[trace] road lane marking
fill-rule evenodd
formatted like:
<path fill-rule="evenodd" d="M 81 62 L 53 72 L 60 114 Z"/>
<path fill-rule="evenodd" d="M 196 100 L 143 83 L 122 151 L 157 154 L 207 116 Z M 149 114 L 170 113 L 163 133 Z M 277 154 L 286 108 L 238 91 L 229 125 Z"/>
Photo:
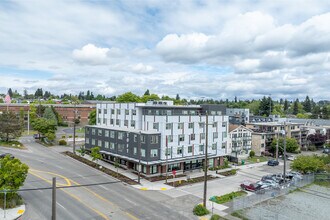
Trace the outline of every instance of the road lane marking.
<path fill-rule="evenodd" d="M 101 189 L 102 187 L 103 189 L 108 191 L 109 189 L 104 186 L 100 185 Z"/>
<path fill-rule="evenodd" d="M 45 171 L 38 170 L 32 169 L 29 170 L 33 172 L 36 172 L 47 173 L 52 175 L 60 177 L 66 181 L 67 185 L 63 184 L 59 184 L 59 185 L 66 186 L 70 186 L 72 185 L 70 180 L 66 177 L 62 175 L 56 173 Z M 52 183 L 51 180 L 50 183 Z"/>
<path fill-rule="evenodd" d="M 56 202 L 57 204 L 58 205 L 64 209 L 66 210 L 67 209 L 58 202 Z"/>

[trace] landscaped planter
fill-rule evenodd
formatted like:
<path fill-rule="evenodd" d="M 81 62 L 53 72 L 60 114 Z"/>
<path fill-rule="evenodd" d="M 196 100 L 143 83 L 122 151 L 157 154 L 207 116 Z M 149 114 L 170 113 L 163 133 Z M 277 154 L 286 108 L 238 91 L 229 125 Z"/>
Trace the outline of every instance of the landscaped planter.
<path fill-rule="evenodd" d="M 166 184 L 174 187 L 178 187 L 188 185 L 195 183 L 203 182 L 204 180 L 204 176 L 199 177 L 193 178 L 186 180 L 178 180 L 173 182 L 167 183 Z M 215 177 L 211 175 L 208 175 L 207 178 L 207 180 L 212 180 L 217 178 L 219 177 Z"/>

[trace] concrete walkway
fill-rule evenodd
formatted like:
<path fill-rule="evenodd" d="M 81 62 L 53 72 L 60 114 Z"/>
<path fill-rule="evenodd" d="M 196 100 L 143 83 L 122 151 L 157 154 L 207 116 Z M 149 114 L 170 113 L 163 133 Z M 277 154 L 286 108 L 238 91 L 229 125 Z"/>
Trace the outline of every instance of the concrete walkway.
<path fill-rule="evenodd" d="M 0 208 L 0 219 L 7 220 L 14 220 L 19 218 L 25 211 L 25 206 L 24 204 L 22 205 L 12 209 L 8 209 L 4 211 L 4 210 Z"/>

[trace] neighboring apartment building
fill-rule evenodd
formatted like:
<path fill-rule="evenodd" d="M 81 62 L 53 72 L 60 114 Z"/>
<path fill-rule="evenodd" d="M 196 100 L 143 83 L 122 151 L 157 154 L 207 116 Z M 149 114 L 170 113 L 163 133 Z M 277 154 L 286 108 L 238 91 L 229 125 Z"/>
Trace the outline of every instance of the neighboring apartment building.
<path fill-rule="evenodd" d="M 244 157 L 242 158 L 248 157 L 252 147 L 252 130 L 241 125 L 234 125 L 230 124 L 229 127 L 229 147 L 232 151 L 231 155 L 238 158 L 239 157 Z"/>
<path fill-rule="evenodd" d="M 283 121 L 282 123 L 279 122 L 263 122 L 261 123 L 247 123 L 247 127 L 253 130 L 254 132 L 259 133 L 264 133 L 266 134 L 266 138 L 265 143 L 267 148 L 269 148 L 274 138 L 277 138 L 278 134 L 280 136 L 282 135 L 282 131 L 286 130 L 286 136 L 291 138 L 295 138 L 296 139 L 298 144 L 303 148 L 306 146 L 306 137 L 305 139 L 307 133 L 308 132 L 303 129 L 302 130 L 303 124 L 299 123 L 294 123 L 288 122 L 287 121 L 285 126 Z"/>
<path fill-rule="evenodd" d="M 244 125 L 249 122 L 250 118 L 250 113 L 249 109 L 231 108 L 226 108 L 226 115 L 229 116 L 229 123 L 233 124 Z"/>
<path fill-rule="evenodd" d="M 160 175 L 173 170 L 180 172 L 202 168 L 204 162 L 206 138 L 206 126 L 208 126 L 208 150 L 209 166 L 213 167 L 222 164 L 224 156 L 230 154 L 227 143 L 228 123 L 228 116 L 224 116 L 221 110 L 223 106 L 213 105 L 173 105 L 173 101 L 150 101 L 146 103 L 105 103 L 97 104 L 97 126 L 86 126 L 86 141 L 85 146 L 87 150 L 95 146 L 100 146 L 103 158 L 110 161 L 114 161 L 118 157 L 121 165 L 134 170 L 138 170 L 139 158 L 141 163 L 141 172 L 148 176 L 153 175 Z M 206 110 L 208 113 L 208 125 L 206 125 Z M 168 168 L 166 171 L 166 163 Z"/>
<path fill-rule="evenodd" d="M 75 105 L 77 106 L 66 104 L 42 104 L 43 106 L 48 107 L 53 106 L 54 108 L 62 118 L 64 122 L 71 123 L 71 125 L 74 119 L 74 113 L 76 109 L 76 117 L 80 119 L 80 125 L 84 125 L 88 124 L 89 120 L 89 113 L 93 110 L 95 109 L 95 105 L 91 104 L 87 105 L 86 104 L 82 105 Z M 30 110 L 30 104 L 16 103 L 12 103 L 8 105 L 8 110 L 11 111 L 15 112 L 16 114 L 20 114 L 20 110 L 24 112 L 24 118 L 27 122 L 28 111 Z M 7 110 L 7 104 L 3 103 L 0 103 L 0 112 L 8 111 Z"/>
<path fill-rule="evenodd" d="M 253 132 L 252 135 L 252 149 L 255 153 L 256 156 L 261 156 L 265 151 L 266 144 L 266 140 L 268 135 L 267 133 L 259 132 Z"/>

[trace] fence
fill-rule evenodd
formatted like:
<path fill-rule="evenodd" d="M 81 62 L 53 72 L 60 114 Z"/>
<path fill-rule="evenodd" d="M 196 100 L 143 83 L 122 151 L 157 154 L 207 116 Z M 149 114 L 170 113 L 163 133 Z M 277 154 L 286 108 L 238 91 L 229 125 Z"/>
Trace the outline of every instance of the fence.
<path fill-rule="evenodd" d="M 310 174 L 308 175 L 304 175 L 304 178 L 301 180 L 296 179 L 290 183 L 277 189 L 273 189 L 265 190 L 264 193 L 257 194 L 253 194 L 249 196 L 238 198 L 234 198 L 233 201 L 233 211 L 239 210 L 251 207 L 257 204 L 268 200 L 280 196 L 287 194 L 292 191 L 296 189 L 312 183 L 313 181 L 314 183 L 314 174 Z"/>

